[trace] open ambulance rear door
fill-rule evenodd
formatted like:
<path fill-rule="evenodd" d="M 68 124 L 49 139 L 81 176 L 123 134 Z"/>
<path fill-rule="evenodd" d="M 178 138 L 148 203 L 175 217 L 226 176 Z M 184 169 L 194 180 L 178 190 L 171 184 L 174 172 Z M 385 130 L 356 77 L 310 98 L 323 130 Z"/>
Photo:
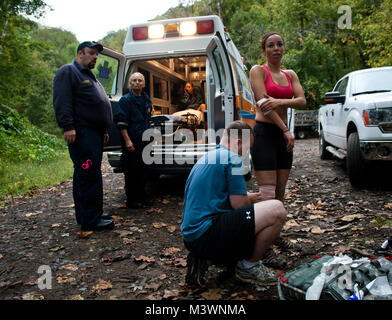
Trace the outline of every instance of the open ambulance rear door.
<path fill-rule="evenodd" d="M 123 85 L 126 61 L 125 55 L 121 52 L 104 46 L 103 50 L 98 57 L 97 78 L 105 88 L 105 90 L 109 97 L 113 112 L 116 110 L 118 102 L 123 95 Z M 116 150 L 121 149 L 121 143 L 120 134 L 114 123 L 109 130 L 109 143 L 104 147 L 104 151 Z"/>
<path fill-rule="evenodd" d="M 212 107 L 208 107 L 207 115 L 211 125 L 209 128 L 214 129 L 216 133 L 219 129 L 224 129 L 226 125 L 234 120 L 234 114 L 235 107 L 233 73 L 231 64 L 227 50 L 223 43 L 221 35 L 217 32 L 210 42 L 207 48 L 207 55 L 209 64 L 207 68 L 207 94 L 207 104 Z"/>

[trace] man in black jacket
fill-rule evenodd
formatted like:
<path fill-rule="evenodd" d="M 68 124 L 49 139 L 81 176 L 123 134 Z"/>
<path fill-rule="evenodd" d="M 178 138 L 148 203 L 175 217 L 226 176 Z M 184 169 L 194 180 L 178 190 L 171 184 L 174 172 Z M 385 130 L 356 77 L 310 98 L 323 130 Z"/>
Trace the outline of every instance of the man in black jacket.
<path fill-rule="evenodd" d="M 73 195 L 75 206 L 76 219 L 82 230 L 97 230 L 112 229 L 114 224 L 107 214 L 103 214 L 103 189 L 101 167 L 103 147 L 109 138 L 107 131 L 112 123 L 112 111 L 110 102 L 103 87 L 91 71 L 95 66 L 98 55 L 104 48 L 100 44 L 87 41 L 79 44 L 77 51 L 77 56 L 73 63 L 62 66 L 56 73 L 53 83 L 53 101 L 57 122 L 64 132 L 64 137 L 68 144 L 69 152 L 74 165 L 73 186 Z"/>

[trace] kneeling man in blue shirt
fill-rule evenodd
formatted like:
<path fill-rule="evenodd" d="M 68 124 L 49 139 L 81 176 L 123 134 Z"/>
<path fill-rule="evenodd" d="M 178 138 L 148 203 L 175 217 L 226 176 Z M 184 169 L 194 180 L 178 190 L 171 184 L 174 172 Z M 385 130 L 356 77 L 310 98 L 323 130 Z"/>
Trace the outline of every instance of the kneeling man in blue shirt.
<path fill-rule="evenodd" d="M 263 265 L 261 260 L 265 252 L 279 236 L 286 219 L 286 211 L 281 201 L 277 200 L 270 200 L 259 202 L 261 198 L 259 193 L 248 193 L 242 170 L 242 162 L 241 155 L 246 154 L 253 143 L 253 131 L 247 123 L 239 120 L 229 124 L 225 130 L 220 144 L 214 149 L 205 154 L 194 166 L 188 178 L 185 189 L 182 223 L 181 228 L 185 245 L 195 256 L 226 263 L 237 261 L 236 268 L 236 278 L 243 281 L 261 285 L 277 279 L 273 271 Z"/>

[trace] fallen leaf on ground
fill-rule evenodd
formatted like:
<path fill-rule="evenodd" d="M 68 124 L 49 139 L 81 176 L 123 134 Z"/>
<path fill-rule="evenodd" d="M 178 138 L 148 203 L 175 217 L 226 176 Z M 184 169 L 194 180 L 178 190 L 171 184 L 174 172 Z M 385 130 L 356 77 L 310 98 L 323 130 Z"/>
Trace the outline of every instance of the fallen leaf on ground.
<path fill-rule="evenodd" d="M 319 226 L 314 226 L 311 228 L 311 232 L 314 234 L 322 234 L 326 231 L 324 230 L 322 230 Z"/>
<path fill-rule="evenodd" d="M 392 203 L 389 203 L 385 205 L 384 208 L 391 210 L 392 210 Z"/>
<path fill-rule="evenodd" d="M 149 213 L 157 213 L 161 214 L 165 212 L 160 208 L 151 208 L 149 209 L 148 209 L 144 212 Z"/>
<path fill-rule="evenodd" d="M 363 217 L 363 215 L 359 214 L 354 214 L 352 215 L 348 215 L 341 218 L 339 220 L 347 222 L 350 222 L 356 219 L 359 219 Z"/>
<path fill-rule="evenodd" d="M 115 230 L 112 232 L 119 234 L 121 238 L 122 237 L 126 237 L 130 235 L 133 235 L 133 232 L 128 230 Z"/>
<path fill-rule="evenodd" d="M 169 204 L 171 202 L 168 200 L 164 199 L 160 202 L 165 205 L 165 204 Z"/>
<path fill-rule="evenodd" d="M 130 244 L 136 242 L 136 240 L 134 239 L 124 237 L 123 239 L 122 237 L 122 243 L 125 244 Z"/>
<path fill-rule="evenodd" d="M 176 258 L 173 262 L 174 266 L 177 267 L 186 267 L 187 265 L 187 261 L 186 257 L 178 257 L 180 258 Z"/>
<path fill-rule="evenodd" d="M 68 264 L 63 266 L 60 268 L 68 270 L 75 271 L 78 269 L 78 266 L 77 266 L 73 264 Z"/>
<path fill-rule="evenodd" d="M 38 281 L 37 279 L 30 279 L 29 281 L 24 283 L 24 285 L 29 286 L 36 286 Z"/>
<path fill-rule="evenodd" d="M 326 211 L 322 210 L 313 210 L 310 212 L 316 215 L 326 215 L 327 213 Z"/>
<path fill-rule="evenodd" d="M 112 283 L 110 281 L 106 281 L 102 279 L 98 279 L 98 283 L 94 286 L 93 285 L 92 291 L 98 293 L 99 293 L 104 290 L 108 290 L 112 289 Z"/>
<path fill-rule="evenodd" d="M 176 226 L 172 225 L 174 226 L 168 226 L 167 229 L 170 233 L 172 233 L 176 230 Z"/>
<path fill-rule="evenodd" d="M 30 292 L 32 293 L 27 293 L 22 296 L 22 300 L 43 300 L 45 299 L 44 296 L 39 294 L 35 292 Z"/>
<path fill-rule="evenodd" d="M 56 247 L 49 249 L 49 251 L 54 252 L 60 251 L 61 250 L 65 248 L 64 246 L 59 246 L 57 247 Z"/>
<path fill-rule="evenodd" d="M 123 219 L 122 217 L 113 215 L 112 217 L 111 215 L 111 219 L 116 223 L 119 223 L 124 220 Z"/>
<path fill-rule="evenodd" d="M 81 239 L 85 239 L 90 237 L 93 233 L 93 231 L 87 231 L 83 232 L 77 232 L 78 237 Z"/>
<path fill-rule="evenodd" d="M 324 217 L 320 215 L 310 215 L 308 218 L 311 220 L 319 219 L 323 219 Z"/>
<path fill-rule="evenodd" d="M 201 296 L 205 298 L 207 300 L 218 300 L 222 298 L 221 294 L 219 292 L 223 289 L 217 288 L 213 289 L 211 289 L 207 291 L 202 293 Z"/>
<path fill-rule="evenodd" d="M 57 224 L 52 224 L 51 227 L 54 228 L 62 226 L 61 225 L 61 223 L 55 223 Z"/>
<path fill-rule="evenodd" d="M 57 283 L 62 284 L 67 283 L 71 283 L 77 280 L 73 277 L 57 277 Z"/>
<path fill-rule="evenodd" d="M 163 300 L 164 299 L 171 299 L 177 297 L 179 293 L 177 290 L 164 290 Z"/>
<path fill-rule="evenodd" d="M 168 226 L 163 222 L 155 222 L 154 224 L 153 222 L 153 227 L 158 229 L 163 227 Z"/>
<path fill-rule="evenodd" d="M 131 252 L 127 250 L 120 250 L 112 253 L 110 257 L 108 256 L 102 258 L 102 262 L 114 262 L 121 261 L 127 259 L 131 256 Z"/>
<path fill-rule="evenodd" d="M 150 283 L 146 285 L 145 288 L 147 289 L 151 289 L 155 291 L 156 291 L 160 288 L 162 284 L 156 283 Z"/>
<path fill-rule="evenodd" d="M 161 300 L 161 293 L 159 292 L 155 292 L 157 293 L 154 293 L 146 297 L 147 300 Z"/>
<path fill-rule="evenodd" d="M 335 249 L 334 251 L 334 255 L 339 255 L 339 253 L 345 254 L 343 253 L 345 253 L 351 249 L 350 245 L 344 245 L 346 246 L 341 246 Z"/>
<path fill-rule="evenodd" d="M 314 202 L 310 204 L 306 205 L 306 207 L 305 208 L 311 211 L 318 210 L 322 209 L 323 205 L 319 200 L 318 202 Z"/>
<path fill-rule="evenodd" d="M 166 256 L 166 257 L 174 255 L 176 253 L 181 251 L 181 249 L 179 248 L 173 247 L 169 247 L 171 248 L 165 248 L 161 253 L 162 256 Z"/>
<path fill-rule="evenodd" d="M 24 216 L 28 217 L 35 216 L 40 214 L 44 211 L 37 211 L 32 213 L 28 213 Z"/>
<path fill-rule="evenodd" d="M 0 253 L 0 259 L 4 258 L 3 257 L 2 253 L 1 255 Z"/>
<path fill-rule="evenodd" d="M 298 224 L 293 218 L 292 220 L 288 220 L 285 224 L 283 228 L 284 230 L 288 230 L 289 228 L 294 227 L 300 226 L 300 224 Z"/>
<path fill-rule="evenodd" d="M 135 258 L 135 261 L 138 262 L 155 262 L 155 258 L 153 257 L 147 257 L 142 255 L 137 258 Z"/>

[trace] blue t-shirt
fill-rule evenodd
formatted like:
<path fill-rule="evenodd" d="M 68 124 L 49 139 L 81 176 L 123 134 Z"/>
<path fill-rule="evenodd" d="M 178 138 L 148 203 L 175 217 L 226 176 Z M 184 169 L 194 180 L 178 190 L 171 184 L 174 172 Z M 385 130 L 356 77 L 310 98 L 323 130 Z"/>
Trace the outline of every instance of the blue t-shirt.
<path fill-rule="evenodd" d="M 195 164 L 186 182 L 182 218 L 181 230 L 185 241 L 189 242 L 197 239 L 212 225 L 212 217 L 217 214 L 232 211 L 229 198 L 230 195 L 247 195 L 247 190 L 245 180 L 239 169 L 242 165 L 242 160 L 240 156 L 220 144 L 215 149 L 208 152 Z"/>

